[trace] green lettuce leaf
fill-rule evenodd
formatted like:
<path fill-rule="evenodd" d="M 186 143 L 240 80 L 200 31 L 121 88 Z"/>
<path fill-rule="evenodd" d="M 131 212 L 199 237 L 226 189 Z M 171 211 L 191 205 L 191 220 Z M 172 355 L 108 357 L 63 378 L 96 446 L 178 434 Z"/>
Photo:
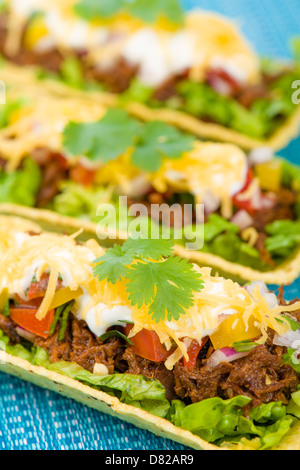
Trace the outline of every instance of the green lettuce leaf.
<path fill-rule="evenodd" d="M 219 398 L 211 398 L 195 404 L 183 407 L 180 402 L 172 404 L 170 412 L 171 419 L 174 424 L 188 430 L 206 440 L 217 444 L 228 443 L 237 443 L 244 439 L 248 440 L 249 445 L 255 441 L 255 446 L 263 450 L 270 449 L 279 443 L 282 438 L 291 428 L 296 423 L 297 419 L 291 415 L 287 415 L 287 408 L 280 402 L 273 402 L 268 404 L 264 404 L 251 410 L 249 419 L 243 416 L 243 408 L 252 400 L 244 396 L 238 396 L 229 400 L 223 400 Z M 259 446 L 257 443 L 257 438 L 259 438 Z"/>
<path fill-rule="evenodd" d="M 280 402 L 272 402 L 267 404 L 263 404 L 259 406 L 252 409 L 250 413 L 250 419 L 258 423 L 264 424 L 270 421 L 274 422 L 282 418 L 286 415 L 286 406 Z"/>
<path fill-rule="evenodd" d="M 300 243 L 300 220 L 295 221 L 291 220 L 278 220 L 270 224 L 266 227 L 266 231 L 269 236 L 266 240 L 266 247 L 270 254 L 274 257 L 286 257 L 290 255 L 297 247 Z"/>
<path fill-rule="evenodd" d="M 66 216 L 82 218 L 87 218 L 88 220 L 97 221 L 97 217 L 96 215 L 98 206 L 102 203 L 110 202 L 110 197 L 109 190 L 101 187 L 97 189 L 91 188 L 87 188 L 79 184 L 72 182 L 63 182 L 60 187 L 61 192 L 52 201 L 50 208 L 56 212 Z"/>
<path fill-rule="evenodd" d="M 37 192 L 38 192 L 41 182 L 41 172 L 39 167 L 32 159 L 28 158 L 23 161 L 22 168 L 12 172 L 0 171 L 0 202 L 5 202 L 19 204 L 27 206 L 34 206 Z"/>
<path fill-rule="evenodd" d="M 231 232 L 235 234 L 239 232 L 239 227 L 217 214 L 210 214 L 207 221 L 205 224 L 204 236 L 205 242 L 209 242 L 213 240 L 216 236 L 224 232 Z"/>
<path fill-rule="evenodd" d="M 84 89 L 84 74 L 81 62 L 76 56 L 71 56 L 64 59 L 61 66 L 60 71 L 62 81 L 73 88 Z"/>
<path fill-rule="evenodd" d="M 76 364 L 65 362 L 59 362 L 48 366 L 50 370 L 61 373 L 91 386 L 118 397 L 121 402 L 140 408 L 160 417 L 165 417 L 169 411 L 170 405 L 165 396 L 165 389 L 159 381 L 155 380 L 149 380 L 140 375 L 122 374 L 115 374 L 107 376 L 97 376 L 82 368 Z"/>
<path fill-rule="evenodd" d="M 288 188 L 292 188 L 297 191 L 300 191 L 300 167 L 289 162 L 289 161 L 283 159 L 281 160 L 282 164 L 282 184 Z"/>
<path fill-rule="evenodd" d="M 223 400 L 220 398 L 213 398 L 202 401 L 198 403 L 187 406 L 177 414 L 176 419 L 182 428 L 188 430 L 206 440 L 209 442 L 213 442 L 225 436 L 231 435 L 236 433 L 236 428 L 239 422 L 239 418 L 243 413 L 242 408 L 246 406 L 252 400 L 248 397 L 243 396 L 239 396 L 228 400 Z"/>
<path fill-rule="evenodd" d="M 15 100 L 8 101 L 4 104 L 1 104 L 0 109 L 0 128 L 4 128 L 9 125 L 13 114 L 14 113 L 21 109 L 24 104 L 24 100 L 22 99 L 19 99 Z"/>
<path fill-rule="evenodd" d="M 200 83 L 189 80 L 185 80 L 178 85 L 178 91 L 180 96 L 184 98 L 183 110 L 188 112 L 201 118 L 208 118 L 213 120 L 213 121 L 247 135 L 257 138 L 261 138 L 266 135 L 268 131 L 267 124 L 258 112 L 249 110 L 238 103 L 235 99 L 220 95 L 208 85 L 204 83 Z"/>
<path fill-rule="evenodd" d="M 287 413 L 288 413 L 300 419 L 300 391 L 298 386 L 298 390 L 295 392 L 291 394 L 291 398 L 289 403 L 287 407 Z"/>
<path fill-rule="evenodd" d="M 278 444 L 284 436 L 288 433 L 291 428 L 297 421 L 297 419 L 289 415 L 284 416 L 284 417 L 277 421 L 273 425 L 266 427 L 264 434 L 261 438 L 261 445 L 260 450 L 265 450 L 270 449 Z"/>

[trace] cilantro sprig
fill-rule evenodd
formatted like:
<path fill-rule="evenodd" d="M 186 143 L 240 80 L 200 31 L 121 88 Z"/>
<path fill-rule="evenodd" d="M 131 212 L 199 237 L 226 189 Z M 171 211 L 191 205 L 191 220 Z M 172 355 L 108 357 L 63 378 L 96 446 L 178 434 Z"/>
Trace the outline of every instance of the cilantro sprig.
<path fill-rule="evenodd" d="M 136 120 L 130 117 L 126 111 L 119 109 L 113 109 L 108 111 L 102 119 L 96 122 L 82 123 L 71 122 L 64 128 L 63 137 L 64 148 L 70 153 L 75 156 L 84 155 L 92 161 L 101 161 L 105 163 L 118 157 L 123 154 L 135 143 L 136 136 L 140 134 L 142 125 Z"/>
<path fill-rule="evenodd" d="M 65 150 L 74 156 L 83 155 L 95 162 L 99 161 L 106 163 L 117 158 L 122 155 L 132 147 L 131 163 L 144 171 L 151 172 L 157 171 L 160 167 L 164 157 L 172 159 L 178 159 L 186 152 L 192 149 L 195 141 L 194 137 L 186 135 L 175 128 L 165 123 L 159 121 L 149 122 L 144 124 L 129 115 L 125 110 L 119 109 L 110 109 L 102 119 L 96 122 L 86 123 L 82 123 L 70 122 L 65 128 L 63 134 L 63 142 Z"/>
<path fill-rule="evenodd" d="M 94 274 L 100 281 L 105 280 L 113 284 L 123 278 L 126 282 L 126 289 L 132 306 L 148 306 L 149 312 L 155 322 L 163 321 L 167 319 L 170 321 L 179 319 L 193 304 L 193 292 L 199 292 L 204 286 L 200 273 L 193 269 L 193 265 L 186 260 L 172 255 L 173 243 L 169 240 L 133 239 L 129 238 L 122 246 L 116 245 L 110 249 L 101 257 L 95 260 Z"/>
<path fill-rule="evenodd" d="M 184 12 L 179 0 L 103 0 L 99 1 L 91 0 L 82 0 L 74 6 L 75 13 L 88 21 L 101 18 L 108 19 L 117 13 L 122 12 L 128 13 L 137 18 L 141 19 L 147 23 L 153 23 L 161 17 L 168 18 L 173 23 L 177 25 L 182 24 L 184 17 Z"/>

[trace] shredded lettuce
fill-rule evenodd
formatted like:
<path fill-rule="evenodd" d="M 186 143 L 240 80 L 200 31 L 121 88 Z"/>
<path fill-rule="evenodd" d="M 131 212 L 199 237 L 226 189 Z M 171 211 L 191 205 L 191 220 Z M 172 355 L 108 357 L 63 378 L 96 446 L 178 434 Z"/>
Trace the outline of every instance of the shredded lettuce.
<path fill-rule="evenodd" d="M 24 100 L 20 99 L 16 99 L 16 100 L 7 101 L 7 103 L 5 104 L 1 104 L 0 109 L 0 128 L 4 128 L 10 124 L 13 117 L 14 113 L 16 113 L 21 109 L 24 104 Z"/>
<path fill-rule="evenodd" d="M 170 404 L 165 396 L 166 391 L 162 384 L 156 380 L 149 380 L 143 377 L 129 374 L 114 374 L 106 376 L 97 376 L 86 370 L 74 363 L 62 362 L 64 361 L 48 365 L 48 369 L 62 374 L 96 388 L 114 396 L 118 397 L 121 402 L 140 408 L 160 417 L 165 417 L 170 409 Z"/>
<path fill-rule="evenodd" d="M 207 399 L 195 404 L 189 405 L 177 413 L 176 418 L 176 424 L 182 428 L 188 430 L 209 442 L 214 442 L 226 436 L 235 435 L 239 420 L 243 413 L 242 408 L 250 403 L 251 399 L 243 396 L 238 396 L 228 400 L 223 400 L 219 397 Z"/>
<path fill-rule="evenodd" d="M 274 257 L 285 258 L 292 254 L 295 249 L 299 246 L 300 242 L 300 220 L 295 221 L 291 220 L 278 220 L 270 224 L 266 227 L 266 231 L 269 236 L 266 240 L 266 247 L 270 254 Z"/>
<path fill-rule="evenodd" d="M 290 401 L 287 407 L 287 412 L 292 415 L 300 419 L 300 391 L 299 388 L 296 392 L 292 393 Z"/>
<path fill-rule="evenodd" d="M 238 396 L 228 400 L 223 400 L 219 398 L 211 398 L 198 403 L 187 406 L 183 408 L 179 403 L 174 403 L 171 416 L 174 424 L 190 431 L 209 442 L 213 442 L 220 445 L 226 443 L 237 443 L 246 439 L 246 445 L 251 446 L 251 442 L 259 440 L 259 444 L 257 448 L 264 450 L 271 448 L 278 444 L 283 437 L 297 421 L 295 417 L 287 414 L 287 408 L 280 402 L 274 402 L 267 404 L 263 404 L 251 410 L 249 419 L 243 416 L 243 408 L 252 400 L 245 396 Z"/>
<path fill-rule="evenodd" d="M 296 191 L 300 191 L 300 170 L 299 166 L 295 165 L 284 159 L 282 159 L 282 165 L 281 169 L 282 173 L 282 182 L 283 186 L 294 189 Z"/>
<path fill-rule="evenodd" d="M 71 56 L 64 59 L 62 63 L 60 71 L 63 82 L 70 86 L 74 88 L 83 89 L 84 87 L 84 76 L 83 69 L 81 63 L 78 58 L 74 56 Z"/>
<path fill-rule="evenodd" d="M 235 99 L 221 95 L 212 89 L 209 85 L 189 80 L 185 80 L 179 84 L 178 89 L 179 95 L 184 98 L 184 103 L 182 109 L 198 117 L 211 119 L 213 121 L 247 135 L 257 138 L 263 138 L 268 132 L 268 121 L 264 119 L 262 113 L 255 109 L 249 110 L 238 103 Z"/>
<path fill-rule="evenodd" d="M 39 189 L 41 182 L 41 172 L 39 167 L 32 159 L 28 158 L 23 161 L 22 168 L 11 172 L 0 171 L 0 202 L 4 202 L 24 205 L 27 206 L 35 206 L 36 195 Z"/>
<path fill-rule="evenodd" d="M 109 190 L 101 187 L 97 189 L 87 188 L 79 184 L 72 182 L 63 182 L 60 188 L 61 192 L 53 200 L 50 208 L 59 214 L 72 217 L 85 218 L 89 220 L 96 221 L 97 217 L 96 215 L 98 206 L 103 202 L 109 202 Z"/>

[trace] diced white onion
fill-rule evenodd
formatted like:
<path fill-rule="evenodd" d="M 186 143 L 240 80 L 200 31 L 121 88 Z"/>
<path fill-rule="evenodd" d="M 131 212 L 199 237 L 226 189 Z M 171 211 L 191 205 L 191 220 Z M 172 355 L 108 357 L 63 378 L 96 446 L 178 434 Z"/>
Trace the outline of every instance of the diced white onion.
<path fill-rule="evenodd" d="M 214 212 L 220 207 L 221 203 L 221 201 L 219 197 L 214 194 L 209 190 L 206 190 L 204 194 L 203 199 L 204 209 L 206 214 L 210 214 Z"/>
<path fill-rule="evenodd" d="M 259 286 L 259 291 L 261 295 L 267 302 L 271 310 L 275 308 L 279 305 L 279 301 L 275 293 L 270 292 L 266 284 L 262 281 L 255 281 L 245 286 L 246 290 L 251 294 L 256 287 Z"/>
<path fill-rule="evenodd" d="M 279 303 L 279 301 L 275 293 L 266 293 L 268 294 L 264 294 L 263 297 L 267 302 L 270 308 L 270 309 L 274 309 L 274 308 L 278 307 Z"/>
<path fill-rule="evenodd" d="M 137 198 L 146 195 L 150 190 L 151 192 L 151 184 L 147 181 L 143 175 L 141 175 L 132 180 L 131 184 L 130 185 L 125 192 L 128 197 Z"/>
<path fill-rule="evenodd" d="M 109 375 L 109 373 L 108 369 L 104 364 L 100 363 L 95 363 L 93 370 L 93 374 L 99 376 L 105 376 Z"/>
<path fill-rule="evenodd" d="M 240 352 L 240 353 L 231 348 L 223 348 L 214 352 L 210 357 L 207 362 L 207 365 L 212 368 L 216 367 L 218 365 L 222 362 L 232 362 L 236 360 L 244 357 L 248 355 L 250 351 L 246 352 Z"/>
<path fill-rule="evenodd" d="M 260 147 L 253 150 L 252 150 L 248 156 L 249 162 L 251 166 L 253 166 L 271 161 L 274 157 L 274 153 L 273 151 L 270 147 L 264 146 L 266 147 Z"/>
<path fill-rule="evenodd" d="M 249 227 L 253 226 L 253 218 L 249 215 L 247 211 L 243 210 L 240 210 L 232 217 L 231 222 L 238 226 L 241 229 L 239 230 L 244 230 Z"/>
<path fill-rule="evenodd" d="M 18 335 L 31 342 L 34 342 L 36 335 L 20 327 L 16 327 L 16 332 Z"/>
<path fill-rule="evenodd" d="M 297 350 L 300 349 L 300 331 L 299 329 L 295 331 L 291 330 L 284 334 L 285 335 L 279 336 L 277 333 L 275 336 L 273 342 L 275 345 L 287 347 Z"/>
<path fill-rule="evenodd" d="M 270 293 L 270 292 L 266 284 L 262 281 L 253 281 L 245 286 L 245 289 L 251 294 L 254 288 L 255 289 L 258 285 L 259 287 L 259 291 L 262 296 L 263 296 L 266 294 Z"/>

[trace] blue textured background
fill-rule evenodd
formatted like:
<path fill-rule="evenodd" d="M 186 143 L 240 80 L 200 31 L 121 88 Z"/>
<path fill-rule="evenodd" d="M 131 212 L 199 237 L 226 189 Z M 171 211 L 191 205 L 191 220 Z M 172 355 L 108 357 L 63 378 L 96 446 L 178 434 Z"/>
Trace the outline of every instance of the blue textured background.
<path fill-rule="evenodd" d="M 0 373 L 0 449 L 28 450 L 97 450 L 116 449 L 179 450 L 184 449 L 184 447 L 171 441 L 159 438 L 146 431 L 142 431 L 119 420 L 107 416 L 51 392 L 40 389 L 32 385 Z M 290 56 L 289 41 L 292 36 L 300 35 L 300 4 L 298 0 L 185 0 L 184 4 L 189 8 L 197 6 L 209 10 L 214 10 L 238 20 L 245 34 L 254 44 L 261 55 L 268 55 L 280 57 L 286 57 Z M 300 163 L 300 138 L 289 145 L 281 154 L 296 163 Z M 299 296 L 300 288 L 300 279 L 287 289 L 287 297 L 292 298 Z"/>

